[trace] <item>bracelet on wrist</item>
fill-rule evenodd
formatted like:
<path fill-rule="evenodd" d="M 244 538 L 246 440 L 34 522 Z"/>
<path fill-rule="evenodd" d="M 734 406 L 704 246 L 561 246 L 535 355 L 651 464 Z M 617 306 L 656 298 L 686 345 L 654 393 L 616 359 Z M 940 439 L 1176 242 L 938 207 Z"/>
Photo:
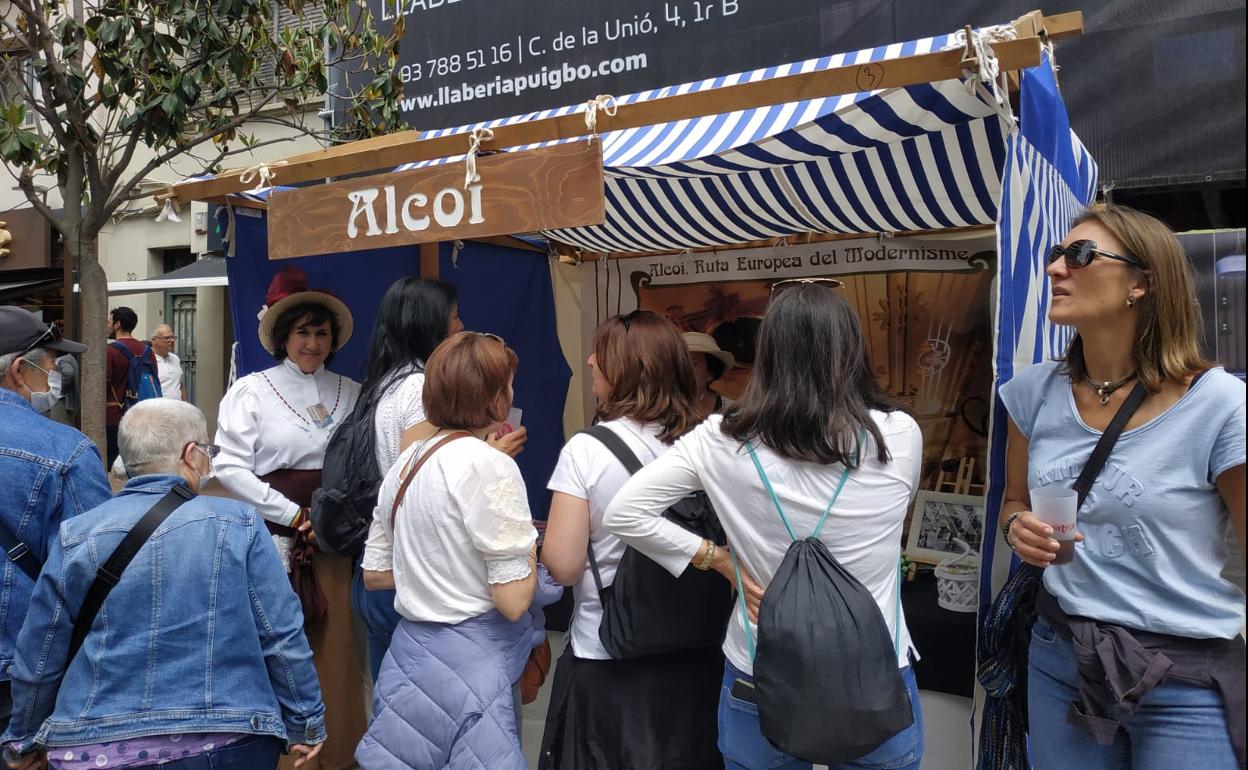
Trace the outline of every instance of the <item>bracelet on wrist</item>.
<path fill-rule="evenodd" d="M 708 540 L 704 540 L 706 548 L 703 558 L 695 565 L 695 568 L 704 571 L 709 570 L 711 564 L 718 546 L 712 541 Z"/>
<path fill-rule="evenodd" d="M 1015 548 L 1010 537 L 1010 530 L 1015 520 L 1021 516 L 1024 511 L 1015 511 L 1008 516 L 1004 521 L 1001 528 L 1002 534 L 1007 546 L 1014 550 Z"/>

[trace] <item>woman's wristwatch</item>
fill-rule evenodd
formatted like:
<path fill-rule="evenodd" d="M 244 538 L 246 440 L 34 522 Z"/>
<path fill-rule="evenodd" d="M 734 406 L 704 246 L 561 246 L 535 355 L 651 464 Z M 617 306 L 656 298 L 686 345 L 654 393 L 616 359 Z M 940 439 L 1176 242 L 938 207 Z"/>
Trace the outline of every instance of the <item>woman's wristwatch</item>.
<path fill-rule="evenodd" d="M 1014 545 L 1011 541 L 1009 535 L 1010 529 L 1015 520 L 1025 512 L 1020 510 L 1012 513 L 1004 520 L 1001 529 L 1003 537 L 1008 547 L 1014 550 Z"/>

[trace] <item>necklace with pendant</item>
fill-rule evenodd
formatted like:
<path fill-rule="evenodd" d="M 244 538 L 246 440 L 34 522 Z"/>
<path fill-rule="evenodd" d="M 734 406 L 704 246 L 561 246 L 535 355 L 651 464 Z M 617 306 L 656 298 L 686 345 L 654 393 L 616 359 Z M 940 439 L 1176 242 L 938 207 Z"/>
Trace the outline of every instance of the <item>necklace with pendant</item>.
<path fill-rule="evenodd" d="M 1127 383 L 1137 377 L 1138 370 L 1134 370 L 1116 381 L 1097 382 L 1085 375 L 1085 379 L 1088 385 L 1094 389 L 1099 397 L 1099 401 L 1102 406 L 1107 405 L 1110 395 Z"/>

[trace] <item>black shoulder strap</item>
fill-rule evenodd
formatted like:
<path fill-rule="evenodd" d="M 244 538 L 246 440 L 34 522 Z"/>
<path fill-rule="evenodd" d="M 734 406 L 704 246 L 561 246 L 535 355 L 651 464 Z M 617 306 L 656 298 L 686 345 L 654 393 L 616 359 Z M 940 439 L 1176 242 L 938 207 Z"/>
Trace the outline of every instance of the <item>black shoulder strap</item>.
<path fill-rule="evenodd" d="M 125 569 L 154 532 L 178 507 L 196 496 L 187 486 L 180 484 L 174 487 L 143 516 L 126 535 L 99 569 L 86 595 L 74 624 L 69 649 L 66 660 L 66 669 L 76 655 L 109 593 L 118 582 Z"/>
<path fill-rule="evenodd" d="M 604 425 L 598 424 L 581 431 L 599 441 L 623 464 L 630 476 L 634 474 L 643 467 L 636 455 L 618 435 Z M 602 582 L 591 540 L 587 545 L 587 554 L 597 590 L 601 592 L 603 588 Z"/>
<path fill-rule="evenodd" d="M 6 552 L 8 560 L 14 563 L 34 581 L 38 578 L 42 565 L 28 545 L 11 534 L 6 527 L 0 524 L 0 547 Z"/>
<path fill-rule="evenodd" d="M 1106 428 L 1073 486 L 1078 495 L 1078 507 L 1081 507 L 1103 467 L 1109 455 L 1126 425 L 1148 394 L 1146 387 L 1141 382 L 1137 382 Z"/>
<path fill-rule="evenodd" d="M 599 424 L 590 427 L 581 432 L 591 436 L 608 448 L 617 459 L 624 465 L 630 476 L 634 474 L 644 466 L 628 446 L 615 432 L 603 425 Z"/>

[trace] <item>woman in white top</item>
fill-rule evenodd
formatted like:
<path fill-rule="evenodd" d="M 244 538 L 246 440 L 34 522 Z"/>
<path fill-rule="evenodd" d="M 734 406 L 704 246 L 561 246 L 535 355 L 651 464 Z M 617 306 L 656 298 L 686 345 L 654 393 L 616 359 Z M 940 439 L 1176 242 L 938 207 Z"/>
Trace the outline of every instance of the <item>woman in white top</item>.
<path fill-rule="evenodd" d="M 278 273 L 266 294 L 267 306 L 258 329 L 261 343 L 276 359 L 277 365 L 236 380 L 220 404 L 215 442 L 221 449 L 213 465 L 222 486 L 234 496 L 255 506 L 270 528 L 303 604 L 305 627 L 326 704 L 327 741 L 312 770 L 343 770 L 353 765 L 353 750 L 365 728 L 363 684 L 353 652 L 358 646 L 350 611 L 351 560 L 316 550 L 312 542 L 308 509 L 312 492 L 318 487 L 325 449 L 339 421 L 351 412 L 360 390 L 357 382 L 326 370 L 326 365 L 351 336 L 353 323 L 350 312 L 341 301 L 322 291 L 308 290 L 306 273 L 290 266 Z"/>
<path fill-rule="evenodd" d="M 371 770 L 417 767 L 523 767 L 511 690 L 532 647 L 541 642 L 540 621 L 529 612 L 539 584 L 535 548 L 536 538 L 522 478 L 515 460 L 483 441 L 509 413 L 516 354 L 494 336 L 462 331 L 440 344 L 427 361 L 423 397 L 426 416 L 434 428 L 429 437 L 406 449 L 385 476 L 363 558 L 364 580 L 368 589 L 395 589 L 395 606 L 402 619 L 383 661 L 376 686 L 374 719 L 356 757 Z"/>
<path fill-rule="evenodd" d="M 851 306 L 833 290 L 839 284 L 805 279 L 774 298 L 759 331 L 755 364 L 746 392 L 726 416 L 713 415 L 631 479 L 608 506 L 605 523 L 610 532 L 678 575 L 692 564 L 734 578 L 730 554 L 659 516 L 671 503 L 699 489 L 707 492 L 744 572 L 745 598 L 753 627 L 764 590 L 776 572 L 791 541 L 744 446 L 751 441 L 796 533 L 813 532 L 848 464 L 860 455 L 819 537 L 837 560 L 870 591 L 899 647 L 898 661 L 914 707 L 915 723 L 846 768 L 917 768 L 923 748 L 918 694 L 910 667 L 911 641 L 897 604 L 902 526 L 920 474 L 923 441 L 916 421 L 890 404 L 876 383 L 858 320 Z M 752 684 L 753 666 L 740 613 L 731 621 L 724 649 L 727 658 L 719 701 L 719 745 L 728 768 L 809 769 L 812 765 L 779 752 L 761 734 L 756 705 L 733 696 L 736 679 Z"/>
<path fill-rule="evenodd" d="M 541 558 L 557 582 L 574 587 L 575 601 L 567 648 L 556 667 L 539 766 L 545 770 L 628 770 L 644 768 L 678 768 L 684 770 L 723 767 L 715 742 L 715 710 L 723 658 L 716 647 L 624 660 L 613 660 L 598 637 L 603 613 L 587 550 L 592 547 L 603 587 L 613 584 L 625 546 L 604 528 L 603 517 L 608 504 L 630 475 L 608 448 L 588 434 L 578 434 L 565 445 L 549 484 L 553 494 Z M 652 312 L 637 311 L 608 319 L 598 327 L 589 363 L 600 423 L 622 439 L 643 464 L 653 461 L 702 418 L 695 405 L 694 375 L 687 350 L 674 324 Z"/>

